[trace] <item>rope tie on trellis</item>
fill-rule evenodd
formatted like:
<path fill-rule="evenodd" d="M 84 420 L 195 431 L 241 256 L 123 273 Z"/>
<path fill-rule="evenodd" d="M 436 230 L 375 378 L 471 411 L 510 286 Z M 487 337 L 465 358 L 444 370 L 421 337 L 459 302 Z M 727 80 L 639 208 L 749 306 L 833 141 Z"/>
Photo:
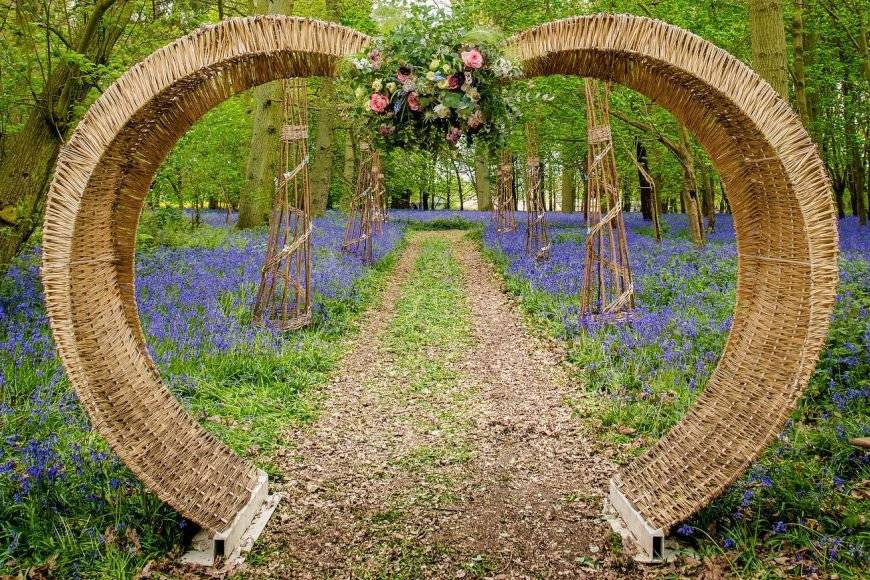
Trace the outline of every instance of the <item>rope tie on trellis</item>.
<path fill-rule="evenodd" d="M 297 141 L 300 140 L 307 139 L 308 133 L 308 125 L 290 125 L 286 124 L 282 126 L 281 133 L 281 140 L 285 142 Z"/>
<path fill-rule="evenodd" d="M 307 227 L 304 227 L 302 234 L 289 245 L 285 245 L 280 252 L 275 255 L 272 259 L 265 263 L 262 269 L 264 273 L 280 264 L 282 260 L 289 256 L 299 249 L 311 236 L 312 229 L 309 224 Z M 295 211 L 294 213 L 299 217 L 301 217 L 302 212 Z"/>
<path fill-rule="evenodd" d="M 588 131 L 588 143 L 591 144 L 607 143 L 608 145 L 612 145 L 612 140 L 611 129 L 609 125 L 602 125 L 589 128 Z"/>
<path fill-rule="evenodd" d="M 277 189 L 288 183 L 302 171 L 309 162 L 310 155 L 306 155 L 303 159 L 292 171 L 283 173 L 281 176 L 275 178 L 275 185 Z"/>

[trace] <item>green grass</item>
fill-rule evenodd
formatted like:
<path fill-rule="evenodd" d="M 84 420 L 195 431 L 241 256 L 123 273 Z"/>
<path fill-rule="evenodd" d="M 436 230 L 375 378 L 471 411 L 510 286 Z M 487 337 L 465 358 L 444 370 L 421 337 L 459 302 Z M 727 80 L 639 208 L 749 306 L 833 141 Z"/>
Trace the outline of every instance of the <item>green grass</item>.
<path fill-rule="evenodd" d="M 478 230 L 482 231 L 483 227 L 482 223 L 470 221 L 460 217 L 451 217 L 447 218 L 440 218 L 424 221 L 405 221 L 405 229 L 408 231 L 435 231 L 458 230 Z"/>
<path fill-rule="evenodd" d="M 467 415 L 469 399 L 475 395 L 474 388 L 460 382 L 463 377 L 452 367 L 473 344 L 470 303 L 465 291 L 461 268 L 452 255 L 450 243 L 441 237 L 421 240 L 421 248 L 409 278 L 402 288 L 395 314 L 382 338 L 382 346 L 394 361 L 389 374 L 405 378 L 379 394 L 389 406 L 418 405 L 429 411 L 432 417 L 424 420 L 413 419 L 412 429 L 421 433 L 438 430 L 440 435 L 438 443 L 423 443 L 392 458 L 389 463 L 419 477 L 420 483 L 410 495 L 398 494 L 390 499 L 381 510 L 371 515 L 369 532 L 375 539 L 375 548 L 359 557 L 363 562 L 352 572 L 356 578 L 417 578 L 432 574 L 441 560 L 449 557 L 452 551 L 448 546 L 425 546 L 399 538 L 406 512 L 413 504 L 443 508 L 451 505 L 459 499 L 452 491 L 458 484 L 456 470 L 473 459 L 476 452 L 468 433 L 473 419 Z M 463 565 L 469 578 L 485 577 L 492 569 L 492 565 L 480 555 Z"/>
<path fill-rule="evenodd" d="M 865 352 L 861 350 L 866 331 L 866 313 L 870 308 L 869 275 L 865 261 L 843 261 L 840 269 L 851 274 L 843 279 L 825 352 L 807 390 L 782 434 L 737 483 L 688 522 L 694 533 L 681 541 L 697 550 L 702 557 L 720 560 L 736 575 L 767 578 L 783 575 L 837 574 L 842 578 L 865 578 L 870 567 L 870 528 L 868 524 L 870 465 L 847 439 L 867 434 L 870 406 L 866 394 L 870 366 Z M 584 334 L 568 337 L 558 315 L 561 298 L 533 289 L 527 280 L 507 273 L 508 259 L 504 254 L 483 248 L 484 253 L 504 275 L 508 289 L 518 297 L 527 317 L 540 331 L 565 340 L 573 370 L 593 396 L 572 403 L 577 417 L 598 428 L 599 436 L 619 446 L 618 463 L 628 463 L 682 418 L 704 385 L 694 388 L 686 381 L 692 376 L 662 363 L 660 346 L 654 343 L 621 349 L 619 334 L 608 348 L 600 338 Z M 685 313 L 714 327 L 733 309 L 733 291 L 710 292 L 708 288 L 728 288 L 727 279 L 735 276 L 734 260 L 699 266 L 690 280 L 673 280 L 678 268 L 643 278 L 641 300 L 650 305 L 666 305 L 675 300 L 674 290 L 706 296 L 708 312 Z M 727 332 L 704 332 L 691 339 L 691 353 L 721 352 Z M 688 254 L 680 260 L 698 259 Z M 649 368 L 658 370 L 650 377 Z"/>
<path fill-rule="evenodd" d="M 145 563 L 177 548 L 193 527 L 181 528 L 178 514 L 149 493 L 117 459 L 111 459 L 107 445 L 90 427 L 83 411 L 76 403 L 57 359 L 52 358 L 43 364 L 19 367 L 13 374 L 0 359 L 0 369 L 9 379 L 0 391 L 0 401 L 16 411 L 0 413 L 0 437 L 15 437 L 23 443 L 57 437 L 64 466 L 77 465 L 78 473 L 67 473 L 62 484 L 55 482 L 31 490 L 28 501 L 17 502 L 0 479 L 0 576 L 21 574 L 36 577 L 132 578 Z M 162 371 L 175 379 L 168 386 L 195 418 L 241 455 L 248 457 L 275 477 L 279 476 L 271 461 L 272 453 L 282 446 L 284 430 L 316 419 L 319 407 L 319 386 L 325 382 L 356 331 L 359 314 L 378 297 L 402 250 L 402 245 L 373 267 L 356 283 L 353 300 L 326 302 L 325 322 L 290 335 L 280 349 L 263 348 L 197 357 L 174 357 Z M 5 549 L 12 543 L 27 548 L 18 552 L 16 561 L 8 558 Z M 41 501 L 60 507 L 56 513 L 46 514 Z M 151 345 L 159 353 L 161 345 Z"/>

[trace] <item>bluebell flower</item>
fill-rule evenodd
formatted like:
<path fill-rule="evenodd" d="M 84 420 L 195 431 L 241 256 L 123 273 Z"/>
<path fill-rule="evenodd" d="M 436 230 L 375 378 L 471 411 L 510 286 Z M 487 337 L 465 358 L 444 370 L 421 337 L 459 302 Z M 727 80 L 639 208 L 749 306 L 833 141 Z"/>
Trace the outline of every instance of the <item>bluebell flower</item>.
<path fill-rule="evenodd" d="M 677 533 L 682 536 L 688 537 L 694 535 L 694 528 L 684 523 L 677 529 Z"/>
<path fill-rule="evenodd" d="M 776 534 L 781 534 L 786 532 L 787 528 L 786 524 L 782 521 L 777 521 L 772 527 L 772 531 Z"/>

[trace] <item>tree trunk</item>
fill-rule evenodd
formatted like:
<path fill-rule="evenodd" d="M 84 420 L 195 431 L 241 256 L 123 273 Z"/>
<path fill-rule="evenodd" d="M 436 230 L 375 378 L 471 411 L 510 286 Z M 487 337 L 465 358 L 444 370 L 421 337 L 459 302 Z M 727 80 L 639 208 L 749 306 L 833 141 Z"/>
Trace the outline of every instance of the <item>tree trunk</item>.
<path fill-rule="evenodd" d="M 312 215 L 321 215 L 329 205 L 329 197 L 332 181 L 335 156 L 335 132 L 337 116 L 335 109 L 336 98 L 334 81 L 330 78 L 322 78 L 318 101 L 319 107 L 314 120 L 315 134 L 313 141 L 310 177 Z M 325 0 L 326 19 L 332 21 L 340 21 L 342 14 L 341 0 Z"/>
<path fill-rule="evenodd" d="M 60 138 L 41 111 L 35 111 L 20 132 L 11 137 L 5 156 L 0 164 L 0 276 L 4 273 L 12 260 L 40 222 L 47 188 L 59 150 Z"/>
<path fill-rule="evenodd" d="M 464 208 L 464 201 L 461 177 L 458 164 L 455 158 L 451 159 L 453 165 L 454 171 L 457 179 L 459 202 L 459 209 L 461 212 Z"/>
<path fill-rule="evenodd" d="M 804 29 L 803 14 L 804 0 L 795 0 L 793 9 L 792 26 L 793 65 L 795 100 L 797 109 L 805 126 L 809 131 L 813 124 L 812 114 L 807 97 L 807 82 L 805 68 Z"/>
<path fill-rule="evenodd" d="M 12 260 L 40 223 L 47 191 L 61 144 L 73 125 L 76 109 L 87 97 L 92 86 L 84 84 L 76 59 L 58 59 L 23 127 L 16 134 L 4 137 L 3 156 L 0 160 L 0 275 L 6 272 Z M 88 18 L 77 32 L 73 45 L 74 51 L 96 65 L 104 65 L 130 21 L 133 8 L 127 0 L 98 0 Z"/>
<path fill-rule="evenodd" d="M 491 186 L 489 162 L 489 155 L 487 150 L 482 146 L 476 148 L 475 157 L 475 170 L 474 175 L 478 210 L 484 211 L 488 211 L 492 209 L 491 193 Z"/>
<path fill-rule="evenodd" d="M 343 167 L 342 192 L 341 198 L 338 203 L 339 207 L 344 207 L 349 204 L 355 186 L 354 181 L 356 173 L 356 148 L 354 142 L 354 135 L 352 131 L 348 130 L 345 136 Z"/>
<path fill-rule="evenodd" d="M 653 184 L 648 180 L 646 176 L 651 174 L 648 161 L 647 149 L 639 138 L 635 138 L 635 153 L 637 161 L 640 166 L 637 170 L 637 175 L 639 187 L 640 205 L 640 209 L 644 220 L 649 221 L 653 219 Z"/>
<path fill-rule="evenodd" d="M 576 158 L 574 149 L 568 144 L 563 145 L 562 158 L 563 163 L 562 167 L 561 182 L 561 211 L 567 213 L 573 213 L 575 209 L 576 199 L 576 190 L 577 186 L 576 179 Z"/>
<path fill-rule="evenodd" d="M 334 80 L 323 77 L 318 100 L 320 107 L 317 112 L 315 122 L 315 135 L 313 141 L 310 177 L 311 183 L 311 205 L 312 215 L 320 215 L 326 210 L 331 184 L 334 159 L 334 143 L 336 116 L 334 107 L 335 97 Z"/>
<path fill-rule="evenodd" d="M 706 168 L 704 174 L 703 194 L 702 205 L 703 213 L 707 220 L 707 230 L 712 232 L 715 228 L 716 216 L 714 180 L 713 172 L 712 168 Z"/>
<path fill-rule="evenodd" d="M 684 162 L 683 167 L 683 182 L 681 200 L 688 219 L 688 228 L 691 240 L 697 245 L 704 244 L 703 227 L 703 221 L 697 191 L 697 183 L 695 171 L 694 155 L 691 149 L 688 130 L 681 122 L 679 126 L 680 139 L 679 144 Z"/>
<path fill-rule="evenodd" d="M 513 205 L 513 210 L 517 212 L 519 208 L 518 201 L 519 201 L 518 194 L 518 184 L 516 166 L 517 161 L 516 159 L 516 155 L 512 153 L 511 158 L 511 177 L 512 183 Z"/>
<path fill-rule="evenodd" d="M 852 81 L 843 81 L 841 89 L 844 101 L 844 118 L 846 161 L 846 181 L 850 190 L 853 214 L 858 216 L 860 226 L 867 225 L 867 205 L 865 197 L 864 179 L 865 175 L 862 147 L 859 138 L 855 110 L 859 105 L 852 101 L 860 101 L 852 97 L 854 87 Z"/>
<path fill-rule="evenodd" d="M 752 63 L 754 70 L 772 86 L 774 90 L 787 100 L 788 96 L 788 73 L 786 49 L 785 29 L 782 0 L 749 0 L 750 31 L 752 54 Z"/>
<path fill-rule="evenodd" d="M 283 120 L 283 112 L 281 104 L 283 98 L 282 81 L 276 81 L 253 88 L 253 126 L 250 152 L 247 163 L 245 182 L 240 190 L 238 228 L 247 228 L 256 227 L 267 223 L 271 209 L 280 156 L 280 145 L 278 141 Z M 279 14 L 288 15 L 292 13 L 294 0 L 257 0 L 257 13 Z"/>

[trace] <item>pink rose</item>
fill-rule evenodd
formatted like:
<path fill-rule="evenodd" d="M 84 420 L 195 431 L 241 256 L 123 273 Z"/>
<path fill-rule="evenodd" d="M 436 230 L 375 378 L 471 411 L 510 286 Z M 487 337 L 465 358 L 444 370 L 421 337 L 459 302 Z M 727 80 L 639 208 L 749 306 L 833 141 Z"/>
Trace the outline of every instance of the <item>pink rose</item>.
<path fill-rule="evenodd" d="M 461 130 L 456 127 L 452 127 L 447 133 L 446 140 L 453 145 L 456 145 L 459 140 L 461 136 Z"/>
<path fill-rule="evenodd" d="M 415 92 L 411 92 L 407 98 L 407 102 L 408 106 L 411 110 L 416 112 L 421 110 L 421 106 L 418 98 L 418 94 Z"/>
<path fill-rule="evenodd" d="M 370 98 L 369 105 L 372 111 L 379 113 L 383 112 L 386 108 L 389 102 L 386 96 L 380 93 L 373 93 Z"/>
<path fill-rule="evenodd" d="M 470 129 L 477 129 L 483 124 L 484 120 L 483 114 L 480 110 L 476 110 L 468 119 L 468 125 Z"/>
<path fill-rule="evenodd" d="M 462 79 L 463 77 L 461 73 L 456 74 L 452 75 L 448 78 L 448 88 L 452 90 L 458 89 L 462 83 Z"/>
<path fill-rule="evenodd" d="M 382 58 L 380 52 L 375 49 L 369 52 L 368 57 L 372 64 L 372 69 L 376 70 L 380 69 L 382 62 Z"/>
<path fill-rule="evenodd" d="M 401 67 L 397 70 L 396 77 L 400 83 L 404 83 L 411 80 L 411 69 L 407 67 Z"/>
<path fill-rule="evenodd" d="M 483 64 L 483 57 L 481 53 L 476 49 L 469 49 L 471 50 L 461 52 L 461 57 L 465 66 L 470 68 L 477 69 L 481 68 Z"/>

